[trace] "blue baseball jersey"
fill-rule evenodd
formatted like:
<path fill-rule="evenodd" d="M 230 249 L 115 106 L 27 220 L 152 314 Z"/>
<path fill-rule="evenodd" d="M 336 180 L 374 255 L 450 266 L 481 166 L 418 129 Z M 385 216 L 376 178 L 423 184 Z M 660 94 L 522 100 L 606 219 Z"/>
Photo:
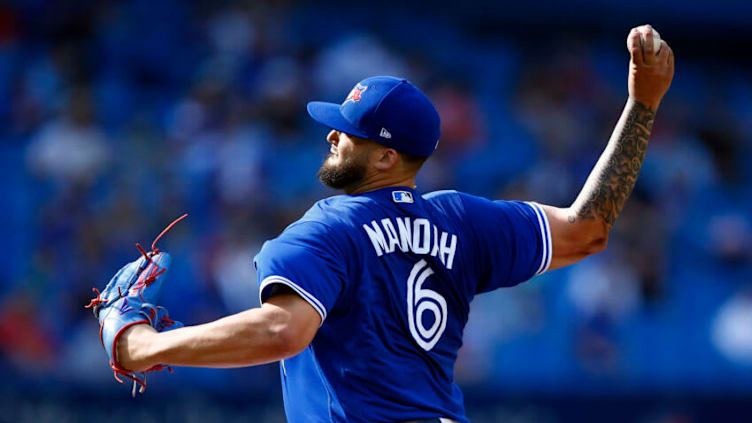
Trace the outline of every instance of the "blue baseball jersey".
<path fill-rule="evenodd" d="M 259 278 L 261 302 L 266 301 L 280 284 L 293 289 L 319 313 L 322 323 L 311 344 L 302 353 L 282 361 L 280 366 L 286 415 L 289 422 L 393 422 L 444 417 L 467 423 L 461 391 L 453 380 L 454 367 L 473 297 L 480 293 L 515 285 L 547 270 L 553 253 L 547 218 L 539 204 L 509 201 L 494 201 L 454 191 L 442 191 L 421 195 L 409 188 L 391 187 L 355 195 L 338 195 L 317 202 L 301 219 L 287 227 L 279 237 L 266 242 L 254 261 Z"/>

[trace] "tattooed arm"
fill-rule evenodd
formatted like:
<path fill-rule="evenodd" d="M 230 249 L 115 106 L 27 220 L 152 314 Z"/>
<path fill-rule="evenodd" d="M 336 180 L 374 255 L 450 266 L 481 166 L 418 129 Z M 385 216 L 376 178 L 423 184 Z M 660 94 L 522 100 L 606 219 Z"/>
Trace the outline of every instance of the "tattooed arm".
<path fill-rule="evenodd" d="M 652 49 L 652 27 L 643 27 L 647 39 L 643 48 L 640 44 L 639 28 L 634 28 L 630 33 L 627 43 L 631 56 L 628 83 L 630 96 L 620 118 L 604 151 L 589 176 L 583 188 L 574 203 L 569 208 L 544 207 L 552 231 L 553 255 L 550 269 L 566 266 L 605 249 L 609 232 L 620 213 L 635 184 L 643 162 L 657 109 L 672 80 L 674 68 L 674 56 L 669 46 L 664 41 L 657 55 Z"/>
<path fill-rule="evenodd" d="M 575 223 L 577 219 L 600 221 L 606 229 L 610 229 L 621 211 L 635 184 L 645 156 L 649 137 L 653 126 L 655 112 L 641 103 L 630 98 L 603 154 L 595 166 L 573 206 L 567 222 Z"/>

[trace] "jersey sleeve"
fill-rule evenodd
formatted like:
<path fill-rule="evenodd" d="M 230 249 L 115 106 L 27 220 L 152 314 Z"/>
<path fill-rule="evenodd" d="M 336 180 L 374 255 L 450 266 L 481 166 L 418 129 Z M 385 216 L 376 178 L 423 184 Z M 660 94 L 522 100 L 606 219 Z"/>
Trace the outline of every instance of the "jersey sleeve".
<path fill-rule="evenodd" d="M 327 226 L 321 223 L 309 221 L 296 223 L 290 226 L 277 238 L 267 241 L 254 259 L 258 277 L 260 301 L 262 303 L 272 296 L 274 289 L 280 285 L 284 285 L 290 288 L 306 301 L 319 313 L 322 323 L 344 289 L 346 280 L 344 265 L 339 253 L 336 242 Z"/>
<path fill-rule="evenodd" d="M 475 236 L 477 249 L 475 255 L 479 277 L 478 293 L 490 291 L 502 287 L 514 286 L 546 271 L 550 265 L 552 254 L 551 234 L 546 214 L 539 204 L 515 201 L 493 201 L 480 197 L 464 194 L 462 198 L 470 225 Z"/>

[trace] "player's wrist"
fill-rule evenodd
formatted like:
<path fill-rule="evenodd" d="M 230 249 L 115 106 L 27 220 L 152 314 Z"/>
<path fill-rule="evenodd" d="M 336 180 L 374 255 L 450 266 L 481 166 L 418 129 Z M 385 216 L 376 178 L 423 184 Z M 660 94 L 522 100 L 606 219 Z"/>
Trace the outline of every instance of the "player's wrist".
<path fill-rule="evenodd" d="M 139 324 L 128 328 L 118 341 L 117 348 L 117 359 L 118 363 L 122 368 L 133 371 L 142 371 L 150 368 L 159 363 L 155 362 L 155 358 L 151 351 L 150 346 L 154 344 L 154 337 L 157 333 L 149 324 Z"/>
<path fill-rule="evenodd" d="M 632 95 L 629 95 L 629 101 L 651 111 L 651 112 L 655 113 L 659 107 L 662 99 L 652 100 L 639 99 Z"/>

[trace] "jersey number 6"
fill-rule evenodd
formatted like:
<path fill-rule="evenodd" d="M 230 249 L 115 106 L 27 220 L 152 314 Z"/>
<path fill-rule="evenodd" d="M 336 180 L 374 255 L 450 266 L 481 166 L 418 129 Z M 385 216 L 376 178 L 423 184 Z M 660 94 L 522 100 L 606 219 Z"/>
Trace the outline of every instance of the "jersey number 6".
<path fill-rule="evenodd" d="M 431 350 L 438 341 L 446 328 L 447 316 L 447 307 L 446 300 L 438 293 L 429 289 L 423 289 L 422 285 L 427 278 L 434 273 L 425 260 L 421 260 L 412 267 L 407 283 L 407 311 L 409 327 L 411 334 L 420 347 L 427 351 Z M 425 311 L 429 311 L 434 315 L 433 323 L 429 329 L 425 328 L 422 317 Z"/>

